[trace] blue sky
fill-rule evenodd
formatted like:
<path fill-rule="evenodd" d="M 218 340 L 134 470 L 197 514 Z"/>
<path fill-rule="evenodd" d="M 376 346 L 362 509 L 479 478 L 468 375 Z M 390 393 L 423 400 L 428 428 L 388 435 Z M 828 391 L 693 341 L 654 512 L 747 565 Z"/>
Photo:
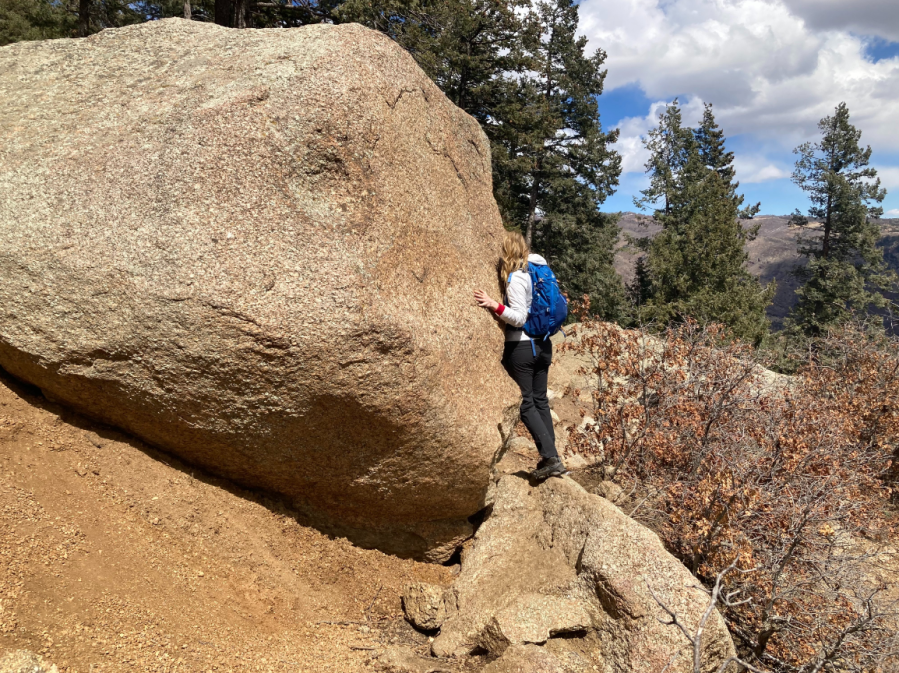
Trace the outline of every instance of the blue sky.
<path fill-rule="evenodd" d="M 848 103 L 853 123 L 863 131 L 862 143 L 873 146 L 872 161 L 889 193 L 883 205 L 889 216 L 899 217 L 899 5 L 893 0 L 581 0 L 581 30 L 589 39 L 589 50 L 601 48 L 608 52 L 606 90 L 599 100 L 604 128 L 620 127 L 622 136 L 617 148 L 622 153 L 624 170 L 618 192 L 605 203 L 604 210 L 634 210 L 633 197 L 647 183 L 642 168 L 647 157 L 640 138 L 653 126 L 664 103 L 679 97 L 687 124 L 698 124 L 705 101 L 714 104 L 717 120 L 728 137 L 728 148 L 736 153 L 737 176 L 748 202 L 762 201 L 762 213 L 784 214 L 807 207 L 807 199 L 789 179 L 795 158 L 791 151 L 801 142 L 817 138 L 816 123 L 842 101 Z"/>

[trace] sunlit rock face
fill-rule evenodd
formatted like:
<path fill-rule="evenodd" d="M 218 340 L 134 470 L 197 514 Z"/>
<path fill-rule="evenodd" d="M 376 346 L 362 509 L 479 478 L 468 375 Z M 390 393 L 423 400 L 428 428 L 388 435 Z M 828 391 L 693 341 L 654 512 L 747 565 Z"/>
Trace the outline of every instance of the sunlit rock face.
<path fill-rule="evenodd" d="M 443 560 L 471 530 L 467 518 L 482 507 L 490 470 L 501 443 L 499 423 L 518 393 L 498 363 L 503 333 L 470 299 L 474 287 L 496 289 L 495 260 L 503 228 L 492 194 L 489 145 L 477 122 L 451 104 L 402 49 L 376 32 L 354 25 L 244 31 L 173 19 L 102 32 L 87 39 L 19 43 L 0 49 L 0 366 L 82 412 L 129 431 L 189 462 L 250 487 L 286 495 L 313 523 L 365 545 L 420 558 Z"/>

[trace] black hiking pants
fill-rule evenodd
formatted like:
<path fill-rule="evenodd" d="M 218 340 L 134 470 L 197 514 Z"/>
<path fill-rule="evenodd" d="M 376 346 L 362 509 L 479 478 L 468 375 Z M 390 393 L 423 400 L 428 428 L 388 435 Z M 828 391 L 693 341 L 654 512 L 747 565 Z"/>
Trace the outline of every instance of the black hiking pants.
<path fill-rule="evenodd" d="M 502 363 L 507 372 L 519 386 L 522 396 L 520 411 L 521 418 L 534 440 L 541 457 L 545 459 L 557 457 L 553 424 L 547 396 L 548 370 L 552 360 L 552 342 L 548 339 L 542 340 L 507 341 L 504 348 Z"/>

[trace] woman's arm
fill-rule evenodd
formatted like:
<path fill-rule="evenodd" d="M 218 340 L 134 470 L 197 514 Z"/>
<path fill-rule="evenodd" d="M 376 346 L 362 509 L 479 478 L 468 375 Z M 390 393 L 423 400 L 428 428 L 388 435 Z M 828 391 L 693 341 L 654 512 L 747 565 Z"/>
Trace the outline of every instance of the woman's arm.
<path fill-rule="evenodd" d="M 494 312 L 500 319 L 516 328 L 521 328 L 527 320 L 527 298 L 529 282 L 529 278 L 524 272 L 514 272 L 512 276 L 506 293 L 507 295 L 508 307 L 498 303 L 481 290 L 475 291 L 474 296 L 478 305 Z"/>
<path fill-rule="evenodd" d="M 506 298 L 508 305 L 499 313 L 499 317 L 504 321 L 513 327 L 521 329 L 527 320 L 528 311 L 527 298 L 529 287 L 529 278 L 527 274 L 522 272 L 514 272 L 512 275 L 506 291 Z"/>

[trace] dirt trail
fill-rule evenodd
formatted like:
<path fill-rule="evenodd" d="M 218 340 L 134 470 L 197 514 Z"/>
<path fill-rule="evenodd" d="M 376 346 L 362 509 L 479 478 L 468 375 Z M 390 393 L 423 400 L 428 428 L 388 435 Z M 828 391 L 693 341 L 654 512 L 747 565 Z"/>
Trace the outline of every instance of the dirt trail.
<path fill-rule="evenodd" d="M 120 432 L 94 424 L 56 405 L 0 372 L 0 650 L 22 648 L 41 653 L 64 672 L 149 671 L 176 673 L 195 671 L 374 671 L 373 658 L 392 642 L 427 650 L 427 637 L 412 630 L 403 620 L 399 596 L 405 582 L 419 580 L 445 585 L 452 580 L 450 568 L 403 560 L 334 540 L 301 524 L 284 505 L 200 473 Z M 473 660 L 459 669 L 480 668 Z"/>

